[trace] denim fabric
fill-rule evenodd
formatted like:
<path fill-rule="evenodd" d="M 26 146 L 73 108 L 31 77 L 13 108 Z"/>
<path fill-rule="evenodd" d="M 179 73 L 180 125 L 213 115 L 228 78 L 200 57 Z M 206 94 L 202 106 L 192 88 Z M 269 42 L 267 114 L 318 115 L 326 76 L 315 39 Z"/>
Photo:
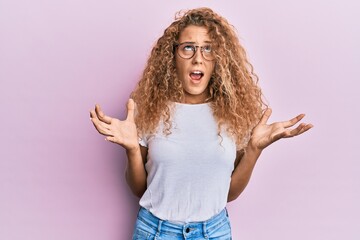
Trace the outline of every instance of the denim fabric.
<path fill-rule="evenodd" d="M 222 210 L 220 213 L 208 220 L 203 222 L 194 222 L 183 224 L 177 224 L 157 218 L 143 207 L 141 207 L 138 214 L 132 240 L 199 240 L 203 239 L 218 240 L 231 240 L 231 228 L 228 214 L 226 209 Z"/>

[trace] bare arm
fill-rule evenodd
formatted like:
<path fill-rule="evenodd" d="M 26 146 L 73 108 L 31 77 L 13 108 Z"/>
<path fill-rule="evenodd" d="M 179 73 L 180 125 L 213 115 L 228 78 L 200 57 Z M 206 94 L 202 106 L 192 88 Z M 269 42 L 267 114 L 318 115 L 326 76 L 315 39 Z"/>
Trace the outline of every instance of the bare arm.
<path fill-rule="evenodd" d="M 136 196 L 141 197 L 146 189 L 146 178 L 147 174 L 144 167 L 147 153 L 147 148 L 144 148 L 139 145 L 137 131 L 134 119 L 135 102 L 130 98 L 127 104 L 127 118 L 123 121 L 105 115 L 97 104 L 95 110 L 91 110 L 90 113 L 91 120 L 99 133 L 106 136 L 106 140 L 120 145 L 126 149 L 128 159 L 126 169 L 126 180 L 131 190 Z"/>
<path fill-rule="evenodd" d="M 235 200 L 243 191 L 246 187 L 249 181 L 257 160 L 261 153 L 262 152 L 255 149 L 251 149 L 248 147 L 246 151 L 241 151 L 237 152 L 237 155 L 235 163 L 235 168 L 232 174 L 228 196 L 228 202 Z"/>
<path fill-rule="evenodd" d="M 302 123 L 294 129 L 289 129 L 301 120 L 306 115 L 301 114 L 290 120 L 282 122 L 277 122 L 270 124 L 266 124 L 271 114 L 271 109 L 267 109 L 264 113 L 258 125 L 253 130 L 249 143 L 244 152 L 238 152 L 235 164 L 235 168 L 232 174 L 228 198 L 228 202 L 235 200 L 243 191 L 249 182 L 252 172 L 259 157 L 263 149 L 279 139 L 293 137 L 302 134 L 314 126 L 314 125 Z"/>
<path fill-rule="evenodd" d="M 129 151 L 128 150 L 126 151 L 128 159 L 126 168 L 125 177 L 126 175 L 126 180 L 133 193 L 140 198 L 143 194 L 145 191 L 147 187 L 147 174 L 144 165 L 146 161 L 147 152 L 147 148 L 145 147 L 139 146 L 137 149 Z"/>

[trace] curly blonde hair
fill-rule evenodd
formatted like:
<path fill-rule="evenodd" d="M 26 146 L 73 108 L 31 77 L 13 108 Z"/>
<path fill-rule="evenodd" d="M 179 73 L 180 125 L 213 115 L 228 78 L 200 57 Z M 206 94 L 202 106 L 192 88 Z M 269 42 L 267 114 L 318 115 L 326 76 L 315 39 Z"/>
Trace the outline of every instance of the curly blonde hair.
<path fill-rule="evenodd" d="M 259 122 L 264 105 L 261 90 L 258 85 L 258 76 L 254 73 L 252 64 L 248 61 L 245 50 L 241 45 L 233 27 L 227 20 L 208 8 L 198 8 L 184 12 L 178 12 L 173 23 L 165 30 L 163 35 L 158 40 L 152 50 L 141 79 L 131 95 L 137 105 L 137 114 L 135 120 L 140 132 L 151 133 L 155 132 L 160 120 L 164 121 L 166 133 L 170 134 L 171 123 L 170 119 L 172 107 L 172 102 L 181 102 L 184 96 L 182 84 L 176 75 L 175 56 L 175 48 L 181 32 L 189 25 L 206 27 L 211 40 L 216 44 L 212 46 L 215 52 L 215 68 L 208 85 L 209 97 L 206 102 L 209 102 L 218 125 L 218 131 L 224 126 L 226 130 L 234 139 L 239 150 L 247 145 L 252 129 Z"/>

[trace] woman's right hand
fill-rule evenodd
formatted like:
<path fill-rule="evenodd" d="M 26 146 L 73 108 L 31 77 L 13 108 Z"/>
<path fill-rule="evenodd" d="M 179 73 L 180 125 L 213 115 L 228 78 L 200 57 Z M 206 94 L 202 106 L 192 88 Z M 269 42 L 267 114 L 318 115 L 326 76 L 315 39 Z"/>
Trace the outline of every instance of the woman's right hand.
<path fill-rule="evenodd" d="M 90 110 L 90 118 L 98 132 L 103 135 L 106 136 L 105 140 L 118 144 L 124 147 L 127 151 L 135 150 L 139 147 L 137 131 L 136 125 L 134 119 L 135 104 L 133 99 L 129 99 L 127 103 L 127 118 L 123 121 L 118 120 L 120 119 L 110 117 L 105 115 L 102 111 L 99 105 L 95 105 L 95 110 Z"/>

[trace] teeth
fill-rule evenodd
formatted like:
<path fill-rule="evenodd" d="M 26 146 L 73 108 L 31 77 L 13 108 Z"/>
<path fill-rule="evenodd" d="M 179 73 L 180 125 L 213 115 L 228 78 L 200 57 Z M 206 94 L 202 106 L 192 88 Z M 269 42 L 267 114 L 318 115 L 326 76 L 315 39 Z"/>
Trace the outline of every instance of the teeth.
<path fill-rule="evenodd" d="M 195 74 L 202 74 L 202 72 L 200 71 L 195 71 L 191 73 Z"/>

